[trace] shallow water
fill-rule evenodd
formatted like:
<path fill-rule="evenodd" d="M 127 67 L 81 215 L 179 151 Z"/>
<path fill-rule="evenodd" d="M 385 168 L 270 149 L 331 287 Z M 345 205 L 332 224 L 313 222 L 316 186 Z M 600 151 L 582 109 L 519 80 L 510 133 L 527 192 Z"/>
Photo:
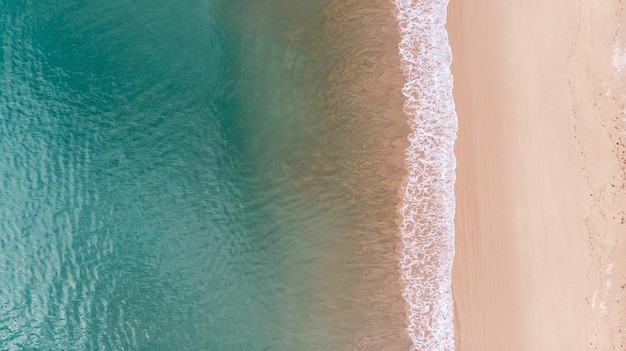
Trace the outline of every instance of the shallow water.
<path fill-rule="evenodd" d="M 401 154 L 400 148 L 381 151 L 406 131 L 389 121 L 375 122 L 366 115 L 383 112 L 359 106 L 355 95 L 339 93 L 359 84 L 339 73 L 355 68 L 366 77 L 373 62 L 355 57 L 378 57 L 367 51 L 345 52 L 336 38 L 356 38 L 361 23 L 349 14 L 358 6 L 345 7 L 323 0 L 293 2 L 276 0 L 96 1 L 69 1 L 7 1 L 0 9 L 0 183 L 0 348 L 8 350 L 39 349 L 90 350 L 301 350 L 390 349 L 406 342 L 394 251 L 393 222 L 400 171 L 388 170 L 387 157 Z M 388 131 L 381 142 L 376 126 Z"/>

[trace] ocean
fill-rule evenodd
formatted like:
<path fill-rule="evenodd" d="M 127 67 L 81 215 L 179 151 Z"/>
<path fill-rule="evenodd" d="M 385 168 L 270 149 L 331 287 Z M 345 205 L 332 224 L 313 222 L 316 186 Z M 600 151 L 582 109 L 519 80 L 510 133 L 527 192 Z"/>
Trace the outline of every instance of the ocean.
<path fill-rule="evenodd" d="M 449 270 L 453 253 L 453 196 L 449 191 L 454 182 L 452 146 L 456 119 L 453 109 L 447 38 L 433 32 L 439 41 L 426 44 L 444 49 L 429 69 L 439 77 L 423 83 L 443 88 L 434 92 L 416 91 L 414 57 L 420 2 L 358 0 L 165 0 L 62 1 L 6 0 L 0 10 L 0 350 L 453 350 Z M 420 110 L 411 99 L 441 93 L 443 109 Z M 426 9 L 440 30 L 445 22 L 445 3 Z M 423 168 L 434 181 L 430 198 L 417 190 Z M 431 217 L 419 211 L 424 209 L 444 215 Z M 421 239 L 435 236 L 443 240 L 426 243 Z M 422 136 L 421 125 L 434 128 Z M 418 120 L 432 111 L 433 120 Z M 442 136 L 433 142 L 432 131 Z"/>

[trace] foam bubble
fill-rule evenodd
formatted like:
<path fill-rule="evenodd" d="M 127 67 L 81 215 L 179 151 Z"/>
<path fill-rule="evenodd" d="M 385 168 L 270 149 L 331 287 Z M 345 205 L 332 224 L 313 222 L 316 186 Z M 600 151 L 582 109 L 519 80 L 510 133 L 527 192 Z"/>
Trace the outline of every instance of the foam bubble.
<path fill-rule="evenodd" d="M 403 197 L 400 205 L 402 244 L 400 250 L 400 262 L 404 287 L 403 297 L 408 304 L 408 332 L 413 344 L 412 350 L 429 351 L 454 350 L 453 301 L 451 287 L 451 276 L 454 253 L 454 216 L 455 208 L 454 187 L 456 162 L 453 150 L 458 125 L 452 93 L 453 81 L 450 70 L 451 52 L 445 27 L 447 0 L 396 0 L 398 22 L 402 37 L 399 47 L 406 82 L 402 92 L 406 96 L 404 110 L 410 117 L 411 133 L 409 137 L 410 145 L 406 151 L 405 165 L 408 175 L 403 187 Z"/>

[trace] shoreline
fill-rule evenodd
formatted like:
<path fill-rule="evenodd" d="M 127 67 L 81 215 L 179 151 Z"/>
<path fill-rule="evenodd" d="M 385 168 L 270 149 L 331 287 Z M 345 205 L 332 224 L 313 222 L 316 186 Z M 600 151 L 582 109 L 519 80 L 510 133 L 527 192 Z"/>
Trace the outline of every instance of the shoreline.
<path fill-rule="evenodd" d="M 402 70 L 403 115 L 411 131 L 406 137 L 409 143 L 404 152 L 405 156 L 403 163 L 405 171 L 397 207 L 400 242 L 397 249 L 401 280 L 403 285 L 402 295 L 406 306 L 406 330 L 412 342 L 411 350 L 452 350 L 454 346 L 454 312 L 452 290 L 452 265 L 455 252 L 454 239 L 454 190 L 456 159 L 453 151 L 458 125 L 452 92 L 453 78 L 450 70 L 451 52 L 445 27 L 447 0 L 426 1 L 422 0 L 395 0 L 395 20 L 401 39 L 397 47 Z"/>
<path fill-rule="evenodd" d="M 523 2 L 485 0 L 469 5 L 463 0 L 449 3 L 447 26 L 453 53 L 454 94 L 459 120 L 459 131 L 455 151 L 458 161 L 456 191 L 456 255 L 453 270 L 453 293 L 455 301 L 456 350 L 540 350 L 573 349 L 622 350 L 626 342 L 623 331 L 626 275 L 626 227 L 623 220 L 626 203 L 624 179 L 626 123 L 625 114 L 626 89 L 620 85 L 625 76 L 621 43 L 626 43 L 625 29 L 619 29 L 625 18 L 620 1 L 583 0 L 580 5 L 561 0 L 548 4 L 535 0 Z"/>

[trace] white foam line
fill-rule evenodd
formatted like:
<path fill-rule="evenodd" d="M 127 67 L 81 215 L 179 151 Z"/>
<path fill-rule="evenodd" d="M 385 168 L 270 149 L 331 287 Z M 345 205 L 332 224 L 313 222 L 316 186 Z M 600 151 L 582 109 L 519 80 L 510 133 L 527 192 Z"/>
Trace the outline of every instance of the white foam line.
<path fill-rule="evenodd" d="M 458 124 L 452 95 L 453 79 L 450 71 L 451 53 L 445 28 L 447 0 L 396 0 L 398 22 L 402 37 L 399 49 L 406 82 L 402 91 L 406 98 L 403 110 L 408 114 L 412 132 L 409 137 L 410 145 L 406 151 L 407 180 L 403 186 L 403 198 L 400 206 L 402 243 L 400 250 L 402 275 L 404 286 L 403 296 L 409 307 L 407 329 L 415 351 L 454 351 L 454 322 L 451 283 L 452 262 L 454 255 L 454 217 L 455 207 L 454 188 L 456 161 L 453 150 Z"/>

